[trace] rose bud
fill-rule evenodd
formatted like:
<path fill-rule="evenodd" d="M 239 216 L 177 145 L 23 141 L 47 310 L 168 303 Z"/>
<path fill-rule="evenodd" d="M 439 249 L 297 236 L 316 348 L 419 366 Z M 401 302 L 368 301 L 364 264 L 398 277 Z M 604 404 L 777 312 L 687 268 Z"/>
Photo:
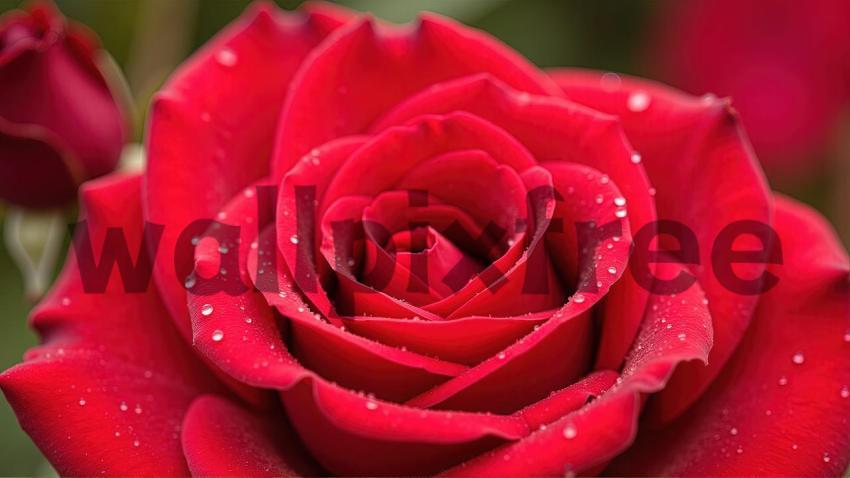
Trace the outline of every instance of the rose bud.
<path fill-rule="evenodd" d="M 67 21 L 51 4 L 36 4 L 23 11 L 15 10 L 0 18 L 0 145 L 0 198 L 27 208 L 45 208 L 61 206 L 73 200 L 78 186 L 84 181 L 110 172 L 116 165 L 127 134 L 127 117 L 110 89 L 106 78 L 97 65 L 100 51 L 98 43 L 91 31 L 81 25 Z"/>

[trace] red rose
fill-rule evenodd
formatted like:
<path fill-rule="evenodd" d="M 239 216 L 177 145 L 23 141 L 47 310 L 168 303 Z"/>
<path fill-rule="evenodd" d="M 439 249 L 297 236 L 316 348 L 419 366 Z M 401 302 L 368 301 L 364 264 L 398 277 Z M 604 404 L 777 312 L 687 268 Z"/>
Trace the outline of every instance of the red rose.
<path fill-rule="evenodd" d="M 27 11 L 13 11 L 0 18 L 0 81 L 3 91 L 0 95 L 0 198 L 25 207 L 40 208 L 62 206 L 74 200 L 78 186 L 84 181 L 111 172 L 117 163 L 127 132 L 126 120 L 97 65 L 98 45 L 92 33 L 80 25 L 67 22 L 50 4 L 35 4 Z"/>
<path fill-rule="evenodd" d="M 411 27 L 391 27 L 326 6 L 313 5 L 295 14 L 260 5 L 217 37 L 177 72 L 155 101 L 148 131 L 149 165 L 143 176 L 113 176 L 88 184 L 82 195 L 86 214 L 62 277 L 31 319 L 46 343 L 0 377 L 0 384 L 24 427 L 62 475 L 427 475 L 511 476 L 577 473 L 704 475 L 837 475 L 850 460 L 849 436 L 850 264 L 827 224 L 814 211 L 770 193 L 729 103 L 695 98 L 648 81 L 580 71 L 543 73 L 490 37 L 430 14 Z M 145 288 L 144 267 L 152 264 L 154 284 Z"/>
<path fill-rule="evenodd" d="M 805 2 L 782 0 L 772 2 L 769 9 L 759 0 L 697 0 L 688 2 L 670 2 L 669 8 L 658 8 L 656 36 L 650 56 L 666 79 L 688 91 L 699 94 L 709 92 L 733 98 L 757 153 L 769 171 L 788 177 L 815 170 L 818 157 L 823 155 L 838 130 L 838 123 L 850 105 L 850 32 L 846 22 L 850 15 L 850 2 L 843 0 L 814 0 Z"/>

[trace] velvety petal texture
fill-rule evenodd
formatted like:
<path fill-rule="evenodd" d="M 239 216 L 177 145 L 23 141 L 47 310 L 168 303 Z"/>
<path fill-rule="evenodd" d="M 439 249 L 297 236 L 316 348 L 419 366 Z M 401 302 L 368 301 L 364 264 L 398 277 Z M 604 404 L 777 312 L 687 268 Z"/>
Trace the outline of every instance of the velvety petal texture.
<path fill-rule="evenodd" d="M 50 293 L 32 315 L 32 324 L 43 338 L 44 344 L 28 352 L 25 362 L 0 375 L 0 387 L 22 420 L 22 425 L 60 474 L 67 475 L 185 475 L 188 471 L 180 442 L 183 416 L 196 395 L 218 391 L 220 387 L 176 332 L 153 287 L 142 293 L 127 293 L 118 271 L 111 275 L 104 292 L 88 293 L 84 291 L 76 255 L 72 251 L 65 269 Z M 143 247 L 140 196 L 142 179 L 138 176 L 120 177 L 111 176 L 86 185 L 82 194 L 87 229 L 95 252 L 116 244 L 104 245 L 110 226 L 124 231 L 127 249 L 132 257 Z"/>

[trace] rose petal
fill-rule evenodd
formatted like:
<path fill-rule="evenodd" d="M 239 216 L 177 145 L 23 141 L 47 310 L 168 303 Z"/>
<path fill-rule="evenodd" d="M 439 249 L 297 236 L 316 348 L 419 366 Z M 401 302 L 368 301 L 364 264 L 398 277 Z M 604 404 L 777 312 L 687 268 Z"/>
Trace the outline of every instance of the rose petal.
<path fill-rule="evenodd" d="M 695 282 L 682 296 L 687 299 L 684 305 L 680 300 L 672 301 L 666 296 L 652 295 L 648 312 L 621 377 L 617 384 L 588 405 L 566 415 L 518 441 L 504 445 L 443 473 L 449 476 L 551 476 L 566 473 L 585 473 L 596 470 L 629 446 L 637 433 L 642 394 L 650 393 L 663 389 L 676 367 L 687 361 L 706 361 L 712 342 L 711 316 L 701 300 L 705 295 Z M 661 273 L 674 273 L 683 269 L 680 264 L 664 263 L 658 265 Z M 668 330 L 665 324 L 669 318 L 675 320 L 675 330 Z M 678 334 L 684 329 L 688 333 L 683 340 Z M 537 404 L 525 410 L 537 409 Z"/>
<path fill-rule="evenodd" d="M 193 221 L 212 218 L 233 195 L 266 173 L 278 117 L 278 105 L 282 104 L 287 91 L 286 86 L 305 57 L 327 34 L 345 20 L 337 11 L 328 9 L 307 13 L 286 13 L 262 3 L 251 9 L 202 49 L 177 72 L 155 99 L 151 109 L 147 141 L 148 151 L 145 198 L 145 216 L 148 221 L 166 225 L 155 270 L 155 277 L 165 303 L 185 338 L 191 337 L 191 327 L 187 312 L 183 278 L 175 278 L 175 245 L 181 232 Z M 192 257 L 176 257 L 177 262 L 191 265 Z"/>
<path fill-rule="evenodd" d="M 549 79 L 523 58 L 502 44 L 483 33 L 459 26 L 452 21 L 432 14 L 422 14 L 416 26 L 396 27 L 378 24 L 367 18 L 340 31 L 314 52 L 295 80 L 282 114 L 275 155 L 274 178 L 280 178 L 310 149 L 339 136 L 362 133 L 384 112 L 409 95 L 436 82 L 480 72 L 487 72 L 520 90 L 535 93 L 561 94 Z M 392 87 L 386 87 L 388 78 L 392 78 Z"/>
<path fill-rule="evenodd" d="M 194 476 L 318 476 L 323 474 L 311 459 L 283 417 L 274 415 L 253 413 L 239 405 L 216 396 L 203 396 L 195 400 L 187 412 L 183 425 L 182 440 L 190 470 Z"/>
<path fill-rule="evenodd" d="M 561 70 L 551 73 L 571 99 L 596 109 L 619 116 L 630 140 L 639 152 L 653 185 L 657 190 L 658 218 L 678 221 L 696 234 L 701 267 L 692 266 L 690 272 L 697 277 L 708 297 L 712 316 L 718 318 L 715 324 L 715 341 L 708 367 L 685 365 L 667 386 L 672 398 L 663 410 L 657 410 L 656 420 L 665 422 L 673 419 L 691 404 L 711 382 L 729 358 L 746 329 L 757 301 L 757 292 L 745 295 L 734 292 L 720 280 L 712 264 L 712 248 L 720 231 L 736 221 L 749 220 L 770 225 L 772 212 L 766 183 L 734 111 L 727 103 L 714 99 L 699 99 L 649 81 L 624 77 L 614 89 L 604 87 L 601 72 Z M 740 277 L 753 278 L 763 274 L 765 263 L 738 264 L 735 271 Z"/>
<path fill-rule="evenodd" d="M 179 440 L 179 429 L 183 415 L 193 398 L 199 394 L 223 390 L 194 356 L 173 327 L 152 285 L 143 293 L 126 293 L 120 273 L 113 271 L 104 293 L 84 292 L 76 254 L 72 251 L 63 272 L 47 298 L 33 313 L 32 324 L 43 337 L 44 345 L 28 352 L 25 362 L 0 375 L 0 385 L 19 417 L 22 425 L 60 473 L 70 475 L 183 475 L 187 473 Z M 140 198 L 141 180 L 139 176 L 111 176 L 87 184 L 82 193 L 85 216 L 96 257 L 103 250 L 107 227 L 116 227 L 123 232 L 131 258 L 141 249 L 142 225 Z"/>
<path fill-rule="evenodd" d="M 566 161 L 588 165 L 608 175 L 618 186 L 628 205 L 628 220 L 633 232 L 656 220 L 653 201 L 649 193 L 650 186 L 642 166 L 633 162 L 633 152 L 616 118 L 555 98 L 529 95 L 512 89 L 500 81 L 487 75 L 477 75 L 442 83 L 411 97 L 398 105 L 373 127 L 375 132 L 425 114 L 441 114 L 453 111 L 468 111 L 501 127 L 522 143 L 540 162 L 548 161 L 553 162 Z M 608 295 L 603 312 L 604 327 L 596 362 L 598 367 L 607 368 L 619 367 L 638 330 L 648 296 L 647 290 L 637 284 L 629 272 Z"/>
<path fill-rule="evenodd" d="M 763 295 L 747 334 L 720 375 L 697 403 L 678 420 L 661 431 L 643 435 L 627 454 L 617 459 L 607 473 L 615 475 L 716 476 L 768 475 L 773 476 L 841 476 L 850 461 L 850 436 L 846 433 L 850 414 L 850 367 L 846 358 L 850 347 L 850 269 L 847 256 L 830 227 L 816 212 L 794 201 L 779 197 L 776 201 L 775 227 L 781 239 L 785 264 L 771 266 L 769 270 L 780 278 L 777 286 Z"/>

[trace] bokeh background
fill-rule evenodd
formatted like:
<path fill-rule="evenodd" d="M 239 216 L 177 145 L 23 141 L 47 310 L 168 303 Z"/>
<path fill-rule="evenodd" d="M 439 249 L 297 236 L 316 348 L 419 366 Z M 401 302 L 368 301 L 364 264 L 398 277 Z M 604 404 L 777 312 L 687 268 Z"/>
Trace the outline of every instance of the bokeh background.
<path fill-rule="evenodd" d="M 821 210 L 837 226 L 845 243 L 850 246 L 850 39 L 846 35 L 850 14 L 847 0 L 780 0 L 766 4 L 760 1 L 589 0 L 338 0 L 340 4 L 395 22 L 411 21 L 421 9 L 438 12 L 493 34 L 541 67 L 563 66 L 592 68 L 659 79 L 697 94 L 713 92 L 723 96 L 738 91 L 732 105 L 738 105 L 744 122 L 755 134 L 756 152 L 765 164 L 772 186 Z M 55 0 L 63 14 L 92 28 L 124 73 L 135 105 L 134 141 L 141 139 L 148 101 L 174 67 L 245 9 L 250 0 Z M 0 370 L 19 362 L 25 350 L 36 344 L 36 335 L 24 325 L 32 303 L 25 295 L 22 281 L 6 247 L 0 245 Z M 53 473 L 27 436 L 21 431 L 8 404 L 0 398 L 0 475 L 45 475 Z M 20 0 L 0 0 L 0 13 L 22 6 Z M 296 8 L 300 1 L 277 1 L 283 8 Z M 0 203 L 0 224 L 9 211 Z"/>

